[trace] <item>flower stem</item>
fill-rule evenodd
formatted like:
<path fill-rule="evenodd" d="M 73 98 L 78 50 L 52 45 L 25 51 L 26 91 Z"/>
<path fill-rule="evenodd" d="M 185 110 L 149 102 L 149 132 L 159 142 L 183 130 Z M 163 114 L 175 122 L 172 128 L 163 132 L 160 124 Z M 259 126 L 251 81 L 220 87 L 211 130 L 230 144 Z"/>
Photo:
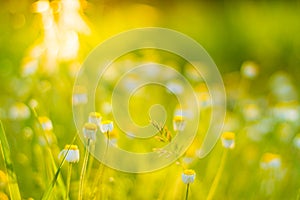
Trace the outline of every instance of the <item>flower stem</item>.
<path fill-rule="evenodd" d="M 187 184 L 186 191 L 185 200 L 188 200 L 189 189 L 189 185 L 191 184 Z"/>
<path fill-rule="evenodd" d="M 66 191 L 66 195 L 65 199 L 67 200 L 69 195 L 70 185 L 71 179 L 72 169 L 72 165 L 73 167 L 72 163 L 69 163 L 68 168 L 67 182 Z"/>
<path fill-rule="evenodd" d="M 218 185 L 220 181 L 221 176 L 224 169 L 225 163 L 227 157 L 228 151 L 228 149 L 224 149 L 226 150 L 224 151 L 221 159 L 221 164 L 220 162 L 219 168 L 213 182 L 208 195 L 207 200 L 211 200 L 212 199 L 214 195 Z"/>
<path fill-rule="evenodd" d="M 59 176 L 61 170 L 66 158 L 67 154 L 68 154 L 72 144 L 74 143 L 77 138 L 78 134 L 75 134 L 75 135 L 71 143 L 69 144 L 71 144 L 67 150 L 54 176 L 51 182 L 46 190 L 43 194 L 42 198 L 40 199 L 45 200 L 46 200 L 50 199 L 53 189 L 56 183 Z"/>
<path fill-rule="evenodd" d="M 83 189 L 86 170 L 89 156 L 89 155 L 90 139 L 88 139 L 84 157 L 83 164 L 80 177 L 79 193 L 78 199 L 81 200 L 82 200 L 83 196 L 82 191 L 83 193 Z"/>
<path fill-rule="evenodd" d="M 96 174 L 96 178 L 94 179 L 93 186 L 93 191 L 90 198 L 95 198 L 95 194 L 96 194 L 99 188 L 99 186 L 103 185 L 102 184 L 102 180 L 103 182 L 102 176 L 104 172 L 104 167 L 103 163 L 100 163 L 100 165 L 98 169 Z M 109 141 L 109 132 L 106 132 L 107 140 L 105 150 L 103 155 L 102 162 L 104 162 L 108 149 Z"/>

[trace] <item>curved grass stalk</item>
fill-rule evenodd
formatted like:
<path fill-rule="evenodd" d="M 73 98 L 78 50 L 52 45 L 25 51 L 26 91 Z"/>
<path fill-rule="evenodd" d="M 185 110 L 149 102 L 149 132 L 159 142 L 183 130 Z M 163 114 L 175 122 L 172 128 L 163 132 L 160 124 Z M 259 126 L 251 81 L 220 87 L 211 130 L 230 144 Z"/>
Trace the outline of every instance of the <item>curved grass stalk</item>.
<path fill-rule="evenodd" d="M 13 200 L 21 200 L 21 197 L 18 185 L 17 179 L 13 166 L 11 159 L 11 157 L 10 148 L 7 140 L 5 131 L 1 119 L 0 122 L 0 145 L 2 154 L 4 161 L 5 167 L 8 177 L 8 187 L 10 195 L 10 199 Z"/>
<path fill-rule="evenodd" d="M 69 163 L 68 168 L 67 183 L 66 190 L 66 194 L 65 199 L 67 200 L 69 195 L 70 185 L 71 180 L 72 168 L 73 164 L 71 163 Z"/>
<path fill-rule="evenodd" d="M 226 148 L 222 156 L 220 166 L 219 164 L 219 168 L 213 182 L 208 195 L 207 200 L 211 200 L 213 197 L 220 181 L 221 176 L 224 169 L 227 156 L 228 152 L 228 148 L 227 150 Z"/>
<path fill-rule="evenodd" d="M 67 155 L 70 149 L 71 148 L 68 149 L 66 154 L 63 158 L 58 168 L 57 167 L 57 166 L 51 150 L 49 146 L 51 146 L 50 145 L 47 138 L 45 134 L 45 132 L 41 124 L 38 119 L 38 115 L 36 109 L 32 107 L 31 108 L 31 109 L 35 119 L 38 123 L 39 129 L 42 134 L 41 134 L 44 138 L 46 142 L 47 146 L 46 145 L 46 150 L 49 155 L 49 159 L 47 156 L 47 159 L 50 160 L 46 163 L 48 167 L 47 170 L 49 170 L 51 176 L 52 175 L 53 175 L 52 171 L 53 171 L 57 168 L 57 171 L 56 171 L 52 180 L 48 187 L 44 193 L 42 197 L 42 200 L 47 199 L 49 199 L 51 196 L 52 191 L 56 183 L 58 183 L 62 190 L 63 191 L 65 191 L 65 186 L 62 180 L 63 179 L 58 179 L 60 172 L 61 169 Z M 71 144 L 73 144 L 74 143 L 78 135 L 77 132 L 73 139 Z"/>
<path fill-rule="evenodd" d="M 185 200 L 188 200 L 189 190 L 189 185 L 191 184 L 187 184 L 186 191 Z"/>
<path fill-rule="evenodd" d="M 53 189 L 56 183 L 62 167 L 65 161 L 66 157 L 67 156 L 72 144 L 74 143 L 78 135 L 79 134 L 76 134 L 73 139 L 71 143 L 69 144 L 71 144 L 67 150 L 57 170 L 52 180 L 47 189 L 43 195 L 41 199 L 43 200 L 47 200 L 50 199 L 52 192 Z"/>
<path fill-rule="evenodd" d="M 84 161 L 83 159 L 83 164 L 80 177 L 79 194 L 78 199 L 81 200 L 82 200 L 83 196 L 83 190 L 85 179 L 85 177 L 87 166 L 89 156 L 90 140 L 89 138 L 87 141 L 87 145 L 85 150 Z"/>
<path fill-rule="evenodd" d="M 97 192 L 99 188 L 102 184 L 103 180 L 102 176 L 103 176 L 105 170 L 104 165 L 103 163 L 100 163 L 100 167 L 98 169 L 96 173 L 96 177 L 94 181 L 92 186 L 93 190 L 91 196 L 92 199 L 94 199 Z M 108 151 L 109 139 L 109 132 L 106 133 L 107 139 L 105 150 L 103 155 L 103 159 L 101 160 L 104 160 Z M 99 186 L 97 186 L 97 184 L 99 181 Z"/>

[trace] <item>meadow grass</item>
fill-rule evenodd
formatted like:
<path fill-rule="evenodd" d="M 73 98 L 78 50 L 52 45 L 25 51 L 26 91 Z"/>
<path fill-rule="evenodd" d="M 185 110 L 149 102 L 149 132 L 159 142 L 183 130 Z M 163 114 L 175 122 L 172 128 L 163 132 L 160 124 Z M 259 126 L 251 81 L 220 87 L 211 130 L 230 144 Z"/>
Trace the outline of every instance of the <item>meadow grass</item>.
<path fill-rule="evenodd" d="M 6 135 L 1 119 L 0 122 L 0 137 L 1 153 L 3 157 L 3 159 L 5 163 L 5 169 L 7 174 L 8 180 L 8 189 L 10 194 L 10 198 L 13 200 L 21 200 L 21 198 L 18 183 L 16 173 L 15 173 L 12 161 L 10 149 L 6 136 Z"/>

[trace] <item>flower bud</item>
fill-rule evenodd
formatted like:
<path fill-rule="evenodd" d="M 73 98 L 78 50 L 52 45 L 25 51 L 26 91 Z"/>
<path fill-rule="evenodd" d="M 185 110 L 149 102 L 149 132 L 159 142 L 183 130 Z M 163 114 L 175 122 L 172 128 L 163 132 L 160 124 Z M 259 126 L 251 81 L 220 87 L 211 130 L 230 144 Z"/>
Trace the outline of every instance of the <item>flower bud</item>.
<path fill-rule="evenodd" d="M 44 116 L 40 116 L 42 117 L 38 117 L 38 120 L 41 125 L 43 130 L 46 131 L 51 131 L 53 130 L 53 126 L 51 121 L 48 117 Z"/>
<path fill-rule="evenodd" d="M 186 184 L 188 184 L 193 183 L 196 177 L 196 175 L 195 171 L 190 169 L 186 169 L 182 174 L 182 181 Z"/>
<path fill-rule="evenodd" d="M 221 137 L 223 147 L 227 148 L 228 149 L 233 149 L 235 146 L 235 134 L 232 132 L 224 132 Z"/>
<path fill-rule="evenodd" d="M 88 123 L 92 123 L 96 124 L 99 128 L 101 123 L 102 117 L 100 114 L 101 113 L 95 112 L 91 112 L 89 115 L 88 121 L 90 122 Z"/>
<path fill-rule="evenodd" d="M 66 161 L 70 163 L 75 163 L 79 162 L 79 150 L 77 146 L 78 145 L 66 145 L 65 147 L 60 153 L 58 157 L 59 159 L 65 156 L 66 156 Z"/>
<path fill-rule="evenodd" d="M 173 119 L 173 127 L 174 131 L 183 131 L 185 127 L 186 123 L 183 116 L 181 115 L 175 115 Z"/>
<path fill-rule="evenodd" d="M 90 140 L 95 141 L 96 139 L 97 126 L 93 123 L 85 123 L 83 129 L 83 133 L 84 137 Z"/>
<path fill-rule="evenodd" d="M 114 126 L 113 127 L 113 122 L 109 120 L 105 120 L 107 121 L 103 121 L 100 126 L 100 129 L 102 133 L 112 132 L 111 131 L 113 130 Z"/>

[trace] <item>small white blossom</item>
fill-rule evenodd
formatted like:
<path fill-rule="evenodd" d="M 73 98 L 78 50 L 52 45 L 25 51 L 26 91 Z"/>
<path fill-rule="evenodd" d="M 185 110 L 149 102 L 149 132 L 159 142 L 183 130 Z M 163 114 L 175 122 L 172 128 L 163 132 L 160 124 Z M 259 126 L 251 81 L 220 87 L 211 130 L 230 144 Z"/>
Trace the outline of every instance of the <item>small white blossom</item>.
<path fill-rule="evenodd" d="M 186 169 L 182 174 L 182 179 L 183 183 L 188 184 L 193 183 L 196 177 L 196 175 L 195 171 L 190 169 Z"/>
<path fill-rule="evenodd" d="M 60 159 L 64 157 L 65 156 L 67 157 L 65 158 L 67 162 L 71 163 L 75 163 L 79 162 L 80 155 L 79 154 L 79 150 L 77 146 L 78 145 L 66 145 L 65 147 L 60 153 L 58 157 Z"/>
<path fill-rule="evenodd" d="M 95 141 L 96 139 L 97 126 L 93 123 L 85 123 L 83 129 L 83 133 L 84 137 L 92 141 Z"/>
<path fill-rule="evenodd" d="M 258 74 L 259 70 L 258 65 L 257 67 L 256 63 L 248 61 L 248 62 L 243 63 L 241 70 L 243 76 L 247 78 L 251 79 L 255 78 Z"/>
<path fill-rule="evenodd" d="M 39 122 L 41 125 L 43 130 L 46 131 L 52 131 L 53 129 L 52 121 L 47 117 L 46 116 L 42 116 L 38 118 Z"/>
<path fill-rule="evenodd" d="M 235 146 L 235 134 L 232 132 L 224 132 L 221 137 L 223 147 L 227 148 L 228 149 L 233 149 Z"/>
<path fill-rule="evenodd" d="M 89 115 L 88 121 L 90 122 L 88 123 L 93 123 L 97 125 L 99 127 L 100 127 L 102 118 L 103 117 L 99 114 L 101 113 L 95 112 L 91 112 Z"/>
<path fill-rule="evenodd" d="M 30 116 L 30 111 L 28 107 L 24 103 L 20 103 L 20 102 L 15 104 L 10 108 L 9 112 L 9 116 L 11 119 L 18 120 L 24 120 L 29 118 Z"/>
<path fill-rule="evenodd" d="M 86 104 L 88 102 L 88 98 L 86 88 L 81 86 L 76 86 L 74 89 L 73 95 L 72 98 L 73 105 L 79 105 Z"/>
<path fill-rule="evenodd" d="M 113 127 L 113 122 L 109 120 L 105 120 L 107 121 L 103 121 L 100 126 L 100 129 L 102 133 L 112 132 L 111 131 L 113 130 L 114 126 Z"/>
<path fill-rule="evenodd" d="M 176 115 L 175 117 L 174 115 L 173 122 L 173 127 L 174 131 L 183 131 L 186 125 L 186 121 L 185 121 L 183 116 L 181 115 Z"/>
<path fill-rule="evenodd" d="M 262 157 L 261 161 L 260 165 L 261 163 L 261 168 L 265 170 L 274 169 L 274 170 L 279 169 L 280 169 L 281 165 L 281 159 L 279 155 L 277 154 L 269 153 L 265 153 Z"/>

